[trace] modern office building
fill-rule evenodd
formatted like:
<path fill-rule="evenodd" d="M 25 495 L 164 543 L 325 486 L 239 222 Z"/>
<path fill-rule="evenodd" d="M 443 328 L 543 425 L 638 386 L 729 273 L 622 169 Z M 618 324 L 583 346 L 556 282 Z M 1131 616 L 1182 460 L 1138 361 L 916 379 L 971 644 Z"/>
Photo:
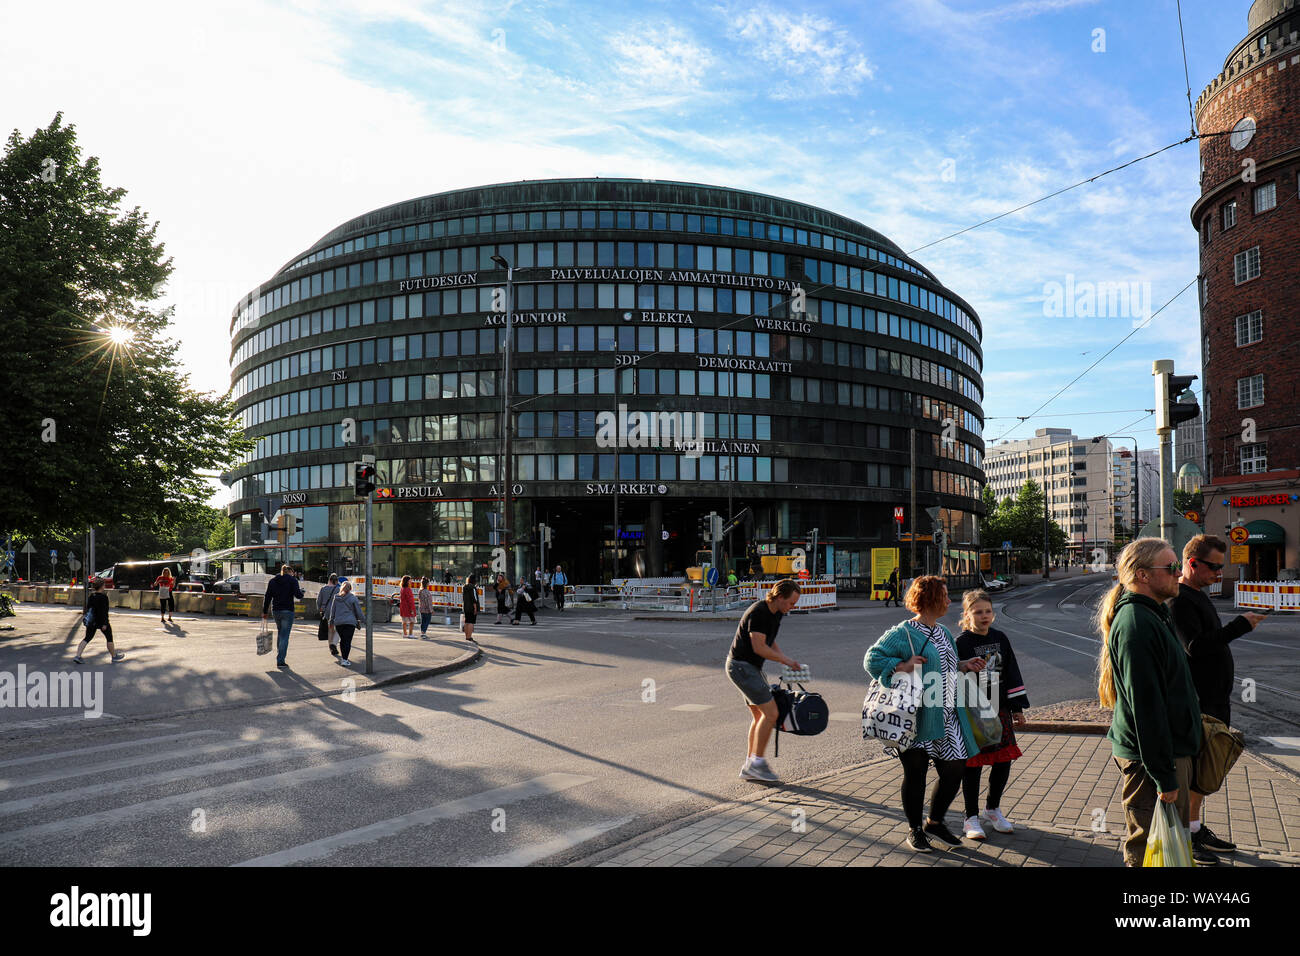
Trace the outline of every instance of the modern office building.
<path fill-rule="evenodd" d="M 1133 449 L 1118 446 L 1112 454 L 1113 472 L 1112 476 L 1115 506 L 1116 523 L 1124 528 L 1124 537 L 1130 541 L 1140 526 L 1137 522 L 1138 498 L 1137 478 L 1138 460 L 1134 457 Z"/>
<path fill-rule="evenodd" d="M 1112 458 L 1113 448 L 1108 440 L 1080 439 L 1067 428 L 1039 428 L 1033 438 L 1000 442 L 987 450 L 985 462 L 988 483 L 999 501 L 1015 495 L 1029 478 L 1047 489 L 1049 515 L 1066 533 L 1070 560 L 1088 563 L 1096 559 L 1095 550 L 1107 551 L 1113 543 L 1115 494 Z"/>
<path fill-rule="evenodd" d="M 1249 9 L 1247 34 L 1230 50 L 1221 73 L 1202 91 L 1195 108 L 1201 155 L 1201 194 L 1191 211 L 1192 226 L 1200 232 L 1202 377 L 1206 446 L 1206 530 L 1222 535 L 1235 523 L 1248 528 L 1247 550 L 1225 572 L 1225 581 L 1293 576 L 1300 565 L 1300 354 L 1300 204 L 1300 8 L 1294 0 L 1256 0 Z"/>
<path fill-rule="evenodd" d="M 983 479 L 981 323 L 969 305 L 878 231 L 824 209 L 751 192 L 685 183 L 578 179 L 512 183 L 440 193 L 378 209 L 346 222 L 303 250 L 237 304 L 232 320 L 232 381 L 239 414 L 258 447 L 231 475 L 238 544 L 256 543 L 263 527 L 258 498 L 277 495 L 297 522 L 282 555 L 314 576 L 360 567 L 363 511 L 353 491 L 353 462 L 374 455 L 379 482 L 374 529 L 377 574 L 465 573 L 490 562 L 504 487 L 502 406 L 511 407 L 509 543 L 512 575 L 541 563 L 541 525 L 551 528 L 546 564 L 564 563 L 572 581 L 678 574 L 698 561 L 700 516 L 743 516 L 726 546 L 742 573 L 764 553 L 787 553 L 817 538 L 816 568 L 850 589 L 868 584 L 871 546 L 894 546 L 896 507 L 908 512 L 915 483 L 918 533 L 932 531 L 924 509 L 938 507 L 950 547 L 944 565 L 957 582 L 975 579 L 977 512 Z"/>
<path fill-rule="evenodd" d="M 1136 463 L 1137 501 L 1136 525 L 1139 529 L 1159 517 L 1160 484 L 1159 473 L 1160 462 L 1158 449 L 1139 449 Z"/>

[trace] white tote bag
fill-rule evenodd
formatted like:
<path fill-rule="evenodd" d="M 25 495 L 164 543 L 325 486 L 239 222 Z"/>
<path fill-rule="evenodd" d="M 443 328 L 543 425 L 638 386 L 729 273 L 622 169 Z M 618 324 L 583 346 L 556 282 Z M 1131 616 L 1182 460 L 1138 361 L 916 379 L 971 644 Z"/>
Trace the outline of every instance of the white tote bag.
<path fill-rule="evenodd" d="M 263 655 L 270 652 L 273 646 L 272 633 L 268 626 L 267 621 L 263 619 L 258 633 L 256 646 L 258 655 Z"/>
<path fill-rule="evenodd" d="M 916 732 L 917 715 L 922 701 L 923 679 L 915 666 L 910 672 L 894 672 L 890 687 L 875 678 L 870 685 L 863 703 L 862 722 L 864 739 L 878 739 L 890 747 L 901 751 L 911 746 Z M 909 632 L 908 643 L 914 657 L 916 653 Z"/>

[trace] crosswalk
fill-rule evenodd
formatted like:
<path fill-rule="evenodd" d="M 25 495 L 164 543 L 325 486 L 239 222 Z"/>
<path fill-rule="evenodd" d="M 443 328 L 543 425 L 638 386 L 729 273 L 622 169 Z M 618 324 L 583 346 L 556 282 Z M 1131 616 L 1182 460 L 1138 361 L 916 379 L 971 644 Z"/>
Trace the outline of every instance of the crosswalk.
<path fill-rule="evenodd" d="M 380 751 L 319 735 L 248 728 L 237 733 L 212 729 L 137 736 L 7 756 L 0 750 L 0 859 L 9 863 L 78 866 L 103 864 L 277 866 L 347 862 L 418 862 L 403 856 L 424 847 L 443 864 L 522 867 L 562 851 L 636 819 L 607 813 L 597 799 L 589 809 L 580 796 L 598 782 L 596 776 L 559 769 L 501 783 L 495 768 L 440 764 L 421 750 Z"/>

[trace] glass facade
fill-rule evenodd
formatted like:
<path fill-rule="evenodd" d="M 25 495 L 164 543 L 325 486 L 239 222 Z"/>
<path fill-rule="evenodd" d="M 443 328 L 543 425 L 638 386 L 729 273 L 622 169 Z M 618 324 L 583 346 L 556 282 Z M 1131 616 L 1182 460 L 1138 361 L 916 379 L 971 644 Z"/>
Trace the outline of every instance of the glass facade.
<path fill-rule="evenodd" d="M 818 565 L 849 587 L 866 587 L 870 547 L 893 545 L 893 506 L 907 503 L 914 482 L 920 508 L 942 506 L 953 544 L 974 544 L 975 513 L 983 480 L 981 325 L 967 305 L 875 231 L 824 210 L 756 194 L 687 184 L 573 180 L 504 185 L 441 194 L 373 212 L 342 226 L 240 302 L 232 318 L 232 388 L 244 426 L 258 445 L 232 474 L 242 544 L 254 543 L 261 525 L 257 497 L 282 494 L 299 521 L 283 556 L 312 572 L 353 569 L 359 528 L 351 463 L 373 454 L 381 487 L 375 534 L 384 574 L 466 571 L 491 560 L 490 529 L 502 489 L 503 407 L 509 384 L 516 571 L 540 560 L 539 523 L 555 529 L 550 554 L 567 564 L 572 580 L 678 573 L 695 559 L 698 514 L 751 512 L 729 544 L 743 572 L 745 553 L 785 553 L 817 526 L 825 551 Z M 507 308 L 513 330 L 505 382 Z M 514 267 L 510 284 L 496 256 Z"/>

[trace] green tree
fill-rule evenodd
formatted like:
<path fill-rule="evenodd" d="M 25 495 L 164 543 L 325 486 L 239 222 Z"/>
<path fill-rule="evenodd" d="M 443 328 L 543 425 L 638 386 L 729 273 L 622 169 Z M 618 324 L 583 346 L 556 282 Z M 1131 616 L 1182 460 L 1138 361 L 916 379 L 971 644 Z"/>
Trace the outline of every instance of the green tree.
<path fill-rule="evenodd" d="M 1173 495 L 1175 511 L 1180 515 L 1190 511 L 1203 512 L 1202 501 L 1202 496 L 1200 492 L 1185 491 L 1181 489 L 1174 489 Z"/>
<path fill-rule="evenodd" d="M 171 309 L 150 308 L 172 267 L 144 211 L 120 207 L 126 190 L 102 185 L 97 158 L 82 159 L 74 131 L 58 113 L 50 125 L 27 138 L 13 130 L 0 161 L 0 329 L 4 336 L 5 387 L 0 390 L 0 457 L 17 473 L 0 496 L 0 531 L 17 531 L 23 536 L 79 535 L 84 528 L 138 521 L 149 532 L 195 520 L 211 491 L 201 472 L 226 469 L 252 444 L 242 436 L 228 396 L 194 391 L 177 365 L 177 343 L 167 337 Z"/>

